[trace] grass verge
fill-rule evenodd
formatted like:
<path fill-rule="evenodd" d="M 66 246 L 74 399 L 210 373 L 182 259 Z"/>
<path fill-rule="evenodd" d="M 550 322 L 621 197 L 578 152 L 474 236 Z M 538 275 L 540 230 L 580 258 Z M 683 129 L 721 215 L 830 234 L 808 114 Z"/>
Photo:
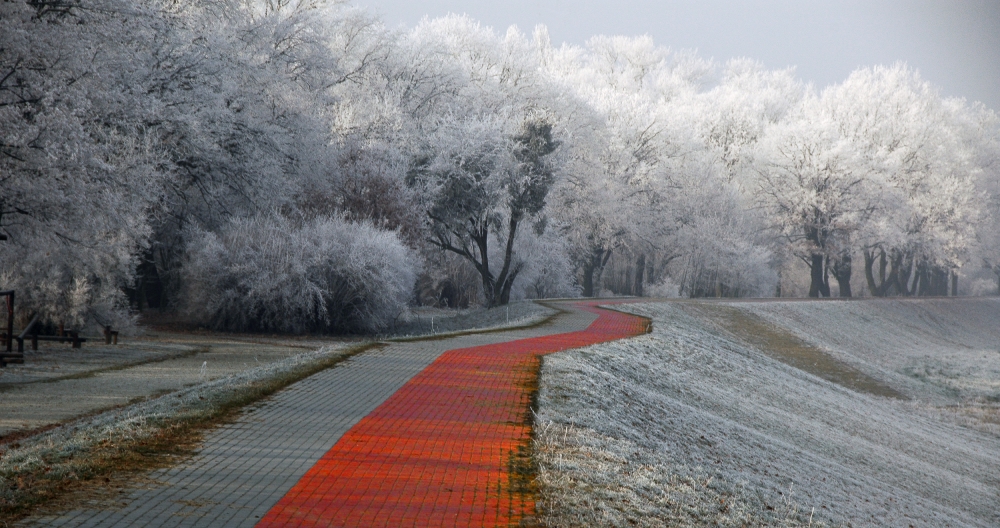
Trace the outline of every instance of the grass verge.
<path fill-rule="evenodd" d="M 194 356 L 203 353 L 208 352 L 209 347 L 191 347 L 189 350 L 173 354 L 149 358 L 133 362 L 114 365 L 65 375 L 20 382 L 8 383 L 0 386 L 0 393 L 9 390 L 28 385 L 48 383 L 55 383 L 67 380 L 91 378 L 103 373 L 119 371 L 150 364 L 157 363 Z M 5 440 L 1 437 L 0 442 Z"/>
<path fill-rule="evenodd" d="M 852 366 L 835 358 L 823 350 L 808 343 L 786 330 L 775 327 L 759 316 L 732 306 L 725 306 L 704 304 L 696 306 L 699 312 L 716 321 L 731 334 L 738 339 L 755 347 L 767 355 L 784 363 L 855 391 L 902 400 L 908 399 L 905 395 L 883 382 L 872 377 Z"/>
<path fill-rule="evenodd" d="M 353 356 L 381 345 L 374 343 L 366 343 L 347 348 L 324 348 L 197 386 L 178 391 L 128 407 L 73 421 L 37 436 L 17 442 L 0 445 L 0 522 L 8 523 L 21 519 L 42 506 L 76 490 L 110 481 L 111 476 L 162 467 L 192 452 L 204 432 L 236 416 L 244 406 L 258 401 L 298 381 L 335 365 Z"/>
<path fill-rule="evenodd" d="M 430 334 L 425 334 L 413 336 L 393 337 L 386 337 L 383 341 L 390 342 L 404 342 L 429 341 L 449 339 L 455 337 L 477 334 L 490 333 L 537 328 L 551 323 L 555 317 L 565 312 L 565 310 L 560 308 L 556 305 L 545 302 L 533 301 L 538 304 L 556 311 L 537 320 L 532 320 L 528 317 L 528 321 L 522 324 L 509 325 L 503 325 L 485 328 L 475 328 Z"/>

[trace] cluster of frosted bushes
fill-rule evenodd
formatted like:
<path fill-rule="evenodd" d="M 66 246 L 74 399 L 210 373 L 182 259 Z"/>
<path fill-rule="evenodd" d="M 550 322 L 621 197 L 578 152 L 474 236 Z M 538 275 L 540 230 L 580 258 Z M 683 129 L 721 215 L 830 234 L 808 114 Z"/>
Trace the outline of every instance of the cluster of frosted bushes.
<path fill-rule="evenodd" d="M 245 219 L 235 218 L 217 233 L 202 232 L 194 236 L 189 246 L 184 272 L 188 293 L 187 314 L 191 319 L 216 329 L 240 331 L 273 331 L 294 333 L 332 331 L 377 331 L 385 328 L 406 309 L 418 270 L 416 257 L 400 240 L 396 232 L 381 230 L 368 223 L 356 223 L 335 216 L 296 222 L 275 214 Z"/>

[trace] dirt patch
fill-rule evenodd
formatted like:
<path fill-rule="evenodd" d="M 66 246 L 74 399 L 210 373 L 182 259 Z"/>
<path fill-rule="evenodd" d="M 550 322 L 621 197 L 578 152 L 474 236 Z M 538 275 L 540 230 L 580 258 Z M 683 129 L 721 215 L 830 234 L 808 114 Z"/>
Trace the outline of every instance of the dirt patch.
<path fill-rule="evenodd" d="M 709 318 L 717 323 L 740 340 L 757 348 L 770 357 L 826 380 L 858 392 L 899 399 L 909 399 L 905 395 L 895 389 L 799 338 L 790 332 L 772 325 L 761 317 L 732 306 L 701 304 L 684 306 L 688 310 L 697 311 L 701 315 Z"/>

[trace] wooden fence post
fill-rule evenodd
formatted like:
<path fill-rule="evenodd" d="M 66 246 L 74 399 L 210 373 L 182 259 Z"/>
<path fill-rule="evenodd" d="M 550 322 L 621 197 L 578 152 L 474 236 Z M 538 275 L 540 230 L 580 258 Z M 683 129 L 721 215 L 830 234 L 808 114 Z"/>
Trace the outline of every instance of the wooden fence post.
<path fill-rule="evenodd" d="M 6 338 L 6 350 L 9 354 L 13 352 L 13 330 L 14 308 L 14 298 L 15 294 L 13 290 L 7 292 L 7 308 L 8 312 Z"/>

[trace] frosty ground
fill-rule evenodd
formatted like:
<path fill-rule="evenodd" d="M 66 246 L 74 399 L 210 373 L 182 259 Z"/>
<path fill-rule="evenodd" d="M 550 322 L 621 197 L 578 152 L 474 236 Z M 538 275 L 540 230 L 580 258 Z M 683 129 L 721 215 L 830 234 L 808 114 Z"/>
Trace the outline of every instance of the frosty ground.
<path fill-rule="evenodd" d="M 128 343 L 116 346 L 87 345 L 81 350 L 50 346 L 26 354 L 26 363 L 0 371 L 0 397 L 6 410 L 0 418 L 0 525 L 5 523 L 5 514 L 21 515 L 41 497 L 58 493 L 59 481 L 100 476 L 115 459 L 127 459 L 129 450 L 141 448 L 161 434 L 175 428 L 217 419 L 225 409 L 245 405 L 305 376 L 331 367 L 350 355 L 378 345 L 371 336 L 347 338 L 240 335 L 205 332 L 169 332 L 155 328 L 141 338 L 128 337 Z M 435 318 L 432 340 L 450 332 L 530 326 L 546 321 L 557 310 L 528 302 L 512 304 L 509 310 L 418 311 L 400 329 L 413 338 L 431 329 L 421 327 L 419 319 Z M 21 481 L 37 485 L 22 486 Z"/>
<path fill-rule="evenodd" d="M 1000 299 L 937 300 L 702 302 L 686 301 L 627 305 L 622 309 L 654 319 L 651 335 L 546 357 L 543 364 L 536 441 L 545 520 L 551 526 L 608 525 L 697 525 L 992 526 L 1000 524 L 1000 478 L 995 465 L 1000 456 L 1000 355 L 998 351 Z"/>
<path fill-rule="evenodd" d="M 7 435 L 20 436 L 32 430 L 60 423 L 77 417 L 204 383 L 330 346 L 341 348 L 373 337 L 287 336 L 168 331 L 153 328 L 140 337 L 123 337 L 121 345 L 85 344 L 82 349 L 72 349 L 66 344 L 43 344 L 38 351 L 27 350 L 25 363 L 0 370 L 0 394 L 4 407 L 0 420 L 0 446 Z M 439 310 L 424 308 L 416 310 L 396 326 L 394 335 L 415 337 L 474 329 L 509 327 L 537 323 L 556 311 L 531 302 L 518 302 L 500 309 Z"/>

